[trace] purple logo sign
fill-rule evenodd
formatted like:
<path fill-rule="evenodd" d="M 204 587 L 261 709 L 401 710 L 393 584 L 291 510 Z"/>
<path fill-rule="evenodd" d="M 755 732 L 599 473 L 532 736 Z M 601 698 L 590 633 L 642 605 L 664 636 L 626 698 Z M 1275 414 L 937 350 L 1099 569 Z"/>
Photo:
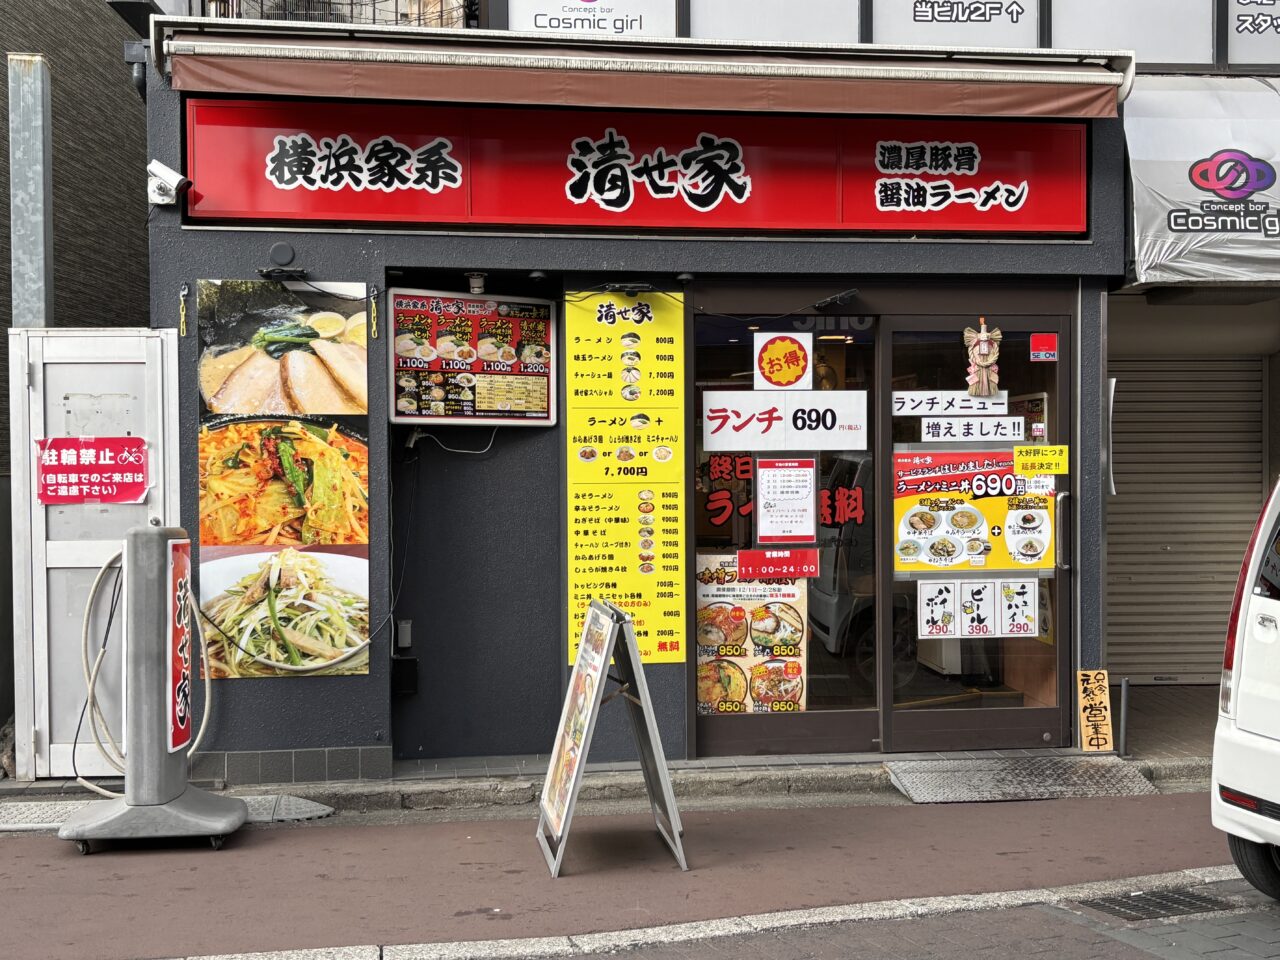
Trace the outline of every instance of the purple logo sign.
<path fill-rule="evenodd" d="M 1224 200 L 1243 200 L 1274 185 L 1277 178 L 1274 166 L 1239 149 L 1223 149 L 1207 158 L 1198 161 L 1189 168 L 1189 178 L 1198 189 L 1213 193 Z"/>

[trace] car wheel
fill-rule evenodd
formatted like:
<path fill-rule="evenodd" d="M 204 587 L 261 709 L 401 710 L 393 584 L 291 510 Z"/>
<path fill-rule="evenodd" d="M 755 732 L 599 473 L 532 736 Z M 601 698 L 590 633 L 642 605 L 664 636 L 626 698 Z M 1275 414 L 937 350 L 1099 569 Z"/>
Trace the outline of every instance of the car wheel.
<path fill-rule="evenodd" d="M 1273 845 L 1253 842 L 1234 835 L 1228 835 L 1229 846 L 1234 862 L 1246 880 L 1259 891 L 1276 900 L 1280 900 L 1280 851 Z"/>
<path fill-rule="evenodd" d="M 913 631 L 915 623 L 909 613 L 900 611 L 895 614 L 893 644 L 893 675 L 894 689 L 899 690 L 909 684 L 916 674 L 918 666 Z M 855 643 L 854 660 L 857 673 L 863 682 L 874 688 L 876 680 L 876 652 L 874 622 L 864 627 Z"/>

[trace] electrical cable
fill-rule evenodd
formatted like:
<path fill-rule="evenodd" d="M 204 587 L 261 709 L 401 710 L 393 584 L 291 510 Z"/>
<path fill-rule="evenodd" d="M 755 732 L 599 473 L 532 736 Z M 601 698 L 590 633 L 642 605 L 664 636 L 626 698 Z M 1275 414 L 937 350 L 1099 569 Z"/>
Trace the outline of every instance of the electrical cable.
<path fill-rule="evenodd" d="M 468 455 L 481 455 L 489 452 L 492 448 L 499 428 L 495 426 L 492 430 L 488 443 L 481 449 L 457 449 L 447 446 L 434 435 L 416 426 L 410 436 L 408 445 L 413 446 L 418 438 L 424 437 L 432 440 L 444 450 L 449 453 Z"/>
<path fill-rule="evenodd" d="M 79 717 L 73 742 L 72 765 L 76 781 L 88 789 L 108 798 L 119 798 L 125 796 L 93 783 L 80 775 L 77 761 L 78 741 L 86 713 L 90 720 L 90 729 L 99 752 L 108 763 L 121 774 L 125 772 L 124 752 L 116 741 L 97 701 L 96 686 L 122 594 L 122 568 L 119 564 L 123 553 L 117 553 L 103 565 L 90 588 L 82 629 L 81 653 L 86 682 L 86 698 Z M 91 669 L 88 665 L 88 640 L 92 611 L 104 578 L 113 565 L 116 571 L 108 614 L 98 654 Z M 195 638 L 199 642 L 204 672 L 204 707 L 200 726 L 186 755 L 188 759 L 195 753 L 203 739 L 211 712 L 212 689 L 207 650 L 197 616 L 195 622 Z M 196 610 L 193 593 L 188 592 L 187 601 L 192 613 Z"/>
<path fill-rule="evenodd" d="M 72 765 L 76 781 L 90 790 L 109 798 L 117 798 L 123 795 L 108 790 L 90 782 L 79 774 L 77 758 L 79 736 L 87 712 L 91 717 L 91 730 L 95 730 L 95 741 L 100 754 L 116 769 L 123 773 L 123 756 L 116 745 L 120 762 L 110 755 L 97 737 L 93 717 L 98 711 L 95 694 L 96 678 L 105 653 L 119 597 L 121 567 L 117 566 L 112 602 L 99 653 L 91 671 L 88 664 L 88 640 L 92 609 L 103 580 L 111 568 L 120 561 L 122 554 L 118 552 L 101 567 L 91 586 L 82 626 L 81 649 L 82 666 L 86 683 L 86 698 L 79 717 L 73 742 Z M 114 743 L 108 727 L 108 738 Z"/>

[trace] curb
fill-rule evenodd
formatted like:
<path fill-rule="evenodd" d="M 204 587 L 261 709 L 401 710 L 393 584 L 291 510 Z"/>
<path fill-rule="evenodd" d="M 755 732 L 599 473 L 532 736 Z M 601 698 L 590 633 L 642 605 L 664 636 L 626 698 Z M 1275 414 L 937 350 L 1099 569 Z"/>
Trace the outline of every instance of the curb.
<path fill-rule="evenodd" d="M 401 810 L 431 810 L 531 806 L 538 802 L 542 787 L 542 778 L 513 777 L 422 781 L 320 783 L 287 785 L 289 794 L 325 804 L 341 812 L 360 813 Z M 671 772 L 672 787 L 678 800 L 695 800 L 745 796 L 774 796 L 895 792 L 887 772 L 879 762 L 838 767 L 796 767 L 792 770 L 684 770 Z M 578 795 L 578 802 L 647 800 L 647 792 L 641 771 L 586 773 Z M 228 793 L 262 792 L 260 786 L 232 788 Z"/>
<path fill-rule="evenodd" d="M 1218 866 L 1048 888 L 896 900 L 787 911 L 610 932 L 535 938 L 378 946 L 372 945 L 194 957 L 184 960 L 537 960 L 555 957 L 578 957 L 623 951 L 659 944 L 687 944 L 721 937 L 747 935 L 803 927 L 812 927 L 854 922 L 896 920 L 1035 905 L 1101 897 L 1184 888 L 1239 879 L 1241 874 L 1232 866 Z"/>
<path fill-rule="evenodd" d="M 1210 781 L 1212 774 L 1212 762 L 1210 757 L 1190 757 L 1137 760 L 1126 761 L 1136 764 L 1144 777 L 1156 784 L 1167 782 Z"/>

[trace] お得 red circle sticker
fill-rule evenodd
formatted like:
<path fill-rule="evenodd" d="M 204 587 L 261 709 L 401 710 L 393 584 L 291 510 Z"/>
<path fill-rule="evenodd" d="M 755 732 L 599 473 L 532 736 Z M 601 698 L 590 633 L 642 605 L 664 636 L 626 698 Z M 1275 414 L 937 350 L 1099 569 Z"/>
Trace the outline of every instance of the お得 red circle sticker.
<path fill-rule="evenodd" d="M 810 362 L 809 351 L 798 339 L 785 335 L 779 335 L 764 342 L 757 354 L 757 364 L 760 375 L 766 382 L 775 387 L 788 387 L 802 379 L 808 370 Z"/>

